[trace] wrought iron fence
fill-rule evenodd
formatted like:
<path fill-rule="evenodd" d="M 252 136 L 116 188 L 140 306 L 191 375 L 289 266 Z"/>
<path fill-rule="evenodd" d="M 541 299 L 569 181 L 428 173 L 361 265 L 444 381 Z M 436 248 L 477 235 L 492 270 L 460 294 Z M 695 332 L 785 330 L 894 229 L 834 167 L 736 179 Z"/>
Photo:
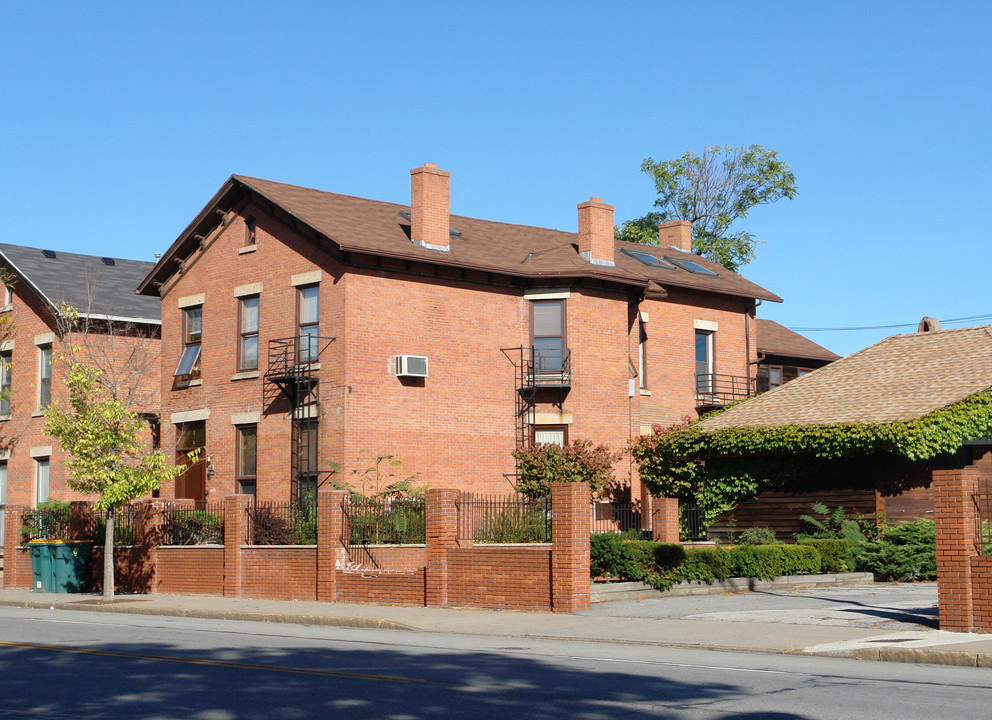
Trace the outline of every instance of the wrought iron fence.
<path fill-rule="evenodd" d="M 362 545 L 401 544 L 424 544 L 426 540 L 425 505 L 422 498 L 350 498 L 345 504 L 349 530 L 349 544 L 353 546 Z"/>
<path fill-rule="evenodd" d="M 207 504 L 204 509 L 195 509 L 183 506 L 167 506 L 162 510 L 161 539 L 163 545 L 224 544 L 223 504 L 217 504 Z"/>
<path fill-rule="evenodd" d="M 632 503 L 594 502 L 591 509 L 592 514 L 591 531 L 597 533 L 605 532 L 622 533 L 633 531 L 641 532 L 642 528 L 641 522 L 642 516 L 639 506 Z"/>
<path fill-rule="evenodd" d="M 317 541 L 317 506 L 311 495 L 302 500 L 293 502 L 255 502 L 245 509 L 248 518 L 246 543 L 250 545 L 315 545 Z"/>
<path fill-rule="evenodd" d="M 701 541 L 707 539 L 706 508 L 699 506 L 679 504 L 679 517 L 680 539 L 683 541 Z"/>
<path fill-rule="evenodd" d="M 126 505 L 116 510 L 114 516 L 114 545 L 126 546 L 135 544 L 134 525 L 134 519 L 136 511 L 136 507 L 132 505 Z M 98 511 L 94 510 L 95 521 L 90 539 L 95 543 L 102 545 L 105 539 L 107 510 Z"/>
<path fill-rule="evenodd" d="M 26 542 L 35 539 L 70 540 L 69 527 L 70 507 L 68 503 L 53 502 L 49 503 L 41 503 L 35 508 L 25 508 L 22 512 L 22 541 Z"/>
<path fill-rule="evenodd" d="M 552 510 L 550 498 L 536 500 L 522 496 L 501 496 L 463 495 L 458 502 L 460 530 L 459 535 L 463 537 L 470 536 L 474 543 L 551 543 L 551 516 Z"/>

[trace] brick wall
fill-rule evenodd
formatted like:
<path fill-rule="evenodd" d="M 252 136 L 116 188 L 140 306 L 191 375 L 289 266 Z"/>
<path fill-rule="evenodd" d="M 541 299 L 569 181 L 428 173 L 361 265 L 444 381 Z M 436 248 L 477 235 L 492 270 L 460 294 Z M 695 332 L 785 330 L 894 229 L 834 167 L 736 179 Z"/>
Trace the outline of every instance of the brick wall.
<path fill-rule="evenodd" d="M 973 584 L 972 571 L 974 556 L 981 554 L 977 511 L 973 497 L 978 489 L 979 473 L 974 467 L 933 471 L 934 519 L 936 528 L 938 595 L 940 628 L 944 630 L 967 631 L 978 628 L 974 608 L 976 589 Z M 978 591 L 987 593 L 991 588 L 981 580 Z M 979 562 L 979 568 L 984 570 L 984 564 Z"/>
<path fill-rule="evenodd" d="M 216 546 L 192 546 L 188 547 L 173 546 L 156 548 L 156 571 L 155 592 L 170 594 L 187 594 L 224 595 L 224 548 Z"/>
<path fill-rule="evenodd" d="M 242 570 L 239 596 L 244 597 L 286 600 L 316 600 L 317 564 L 317 546 L 245 546 L 238 549 L 242 557 L 241 566 Z"/>
<path fill-rule="evenodd" d="M 455 548 L 447 552 L 449 580 L 448 585 L 448 604 L 503 609 L 547 609 L 551 607 L 551 548 L 546 545 L 523 546 Z"/>

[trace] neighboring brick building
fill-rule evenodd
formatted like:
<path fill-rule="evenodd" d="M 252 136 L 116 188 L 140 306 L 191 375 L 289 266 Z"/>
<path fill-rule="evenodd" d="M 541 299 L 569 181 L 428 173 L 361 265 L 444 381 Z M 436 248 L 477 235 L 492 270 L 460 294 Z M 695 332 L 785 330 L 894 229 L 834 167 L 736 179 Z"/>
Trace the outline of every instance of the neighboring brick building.
<path fill-rule="evenodd" d="M 133 409 L 153 417 L 158 411 L 158 353 L 161 305 L 155 299 L 136 296 L 132 290 L 151 268 L 153 263 L 73 254 L 0 243 L 0 264 L 10 276 L 10 284 L 4 285 L 1 312 L 9 317 L 12 328 L 0 341 L 0 387 L 9 392 L 0 402 L 0 505 L 32 505 L 50 498 L 65 500 L 80 498 L 67 488 L 59 443 L 43 433 L 42 408 L 50 402 L 66 402 L 63 369 L 57 358 L 67 340 L 81 348 L 82 356 L 113 377 L 130 396 Z M 55 307 L 65 302 L 80 312 L 78 328 L 67 335 L 56 319 Z"/>
<path fill-rule="evenodd" d="M 529 443 L 589 439 L 621 449 L 632 436 L 749 394 L 756 360 L 754 310 L 757 299 L 779 301 L 778 297 L 690 251 L 689 223 L 663 224 L 660 247 L 614 242 L 612 207 L 595 198 L 578 205 L 578 234 L 449 215 L 448 173 L 429 164 L 411 171 L 411 207 L 233 175 L 169 248 L 138 287 L 142 295 L 162 299 L 162 442 L 181 456 L 194 447 L 205 447 L 206 472 L 162 492 L 210 500 L 240 490 L 273 500 L 304 492 L 327 479 L 335 462 L 348 483 L 383 454 L 403 461 L 397 477 L 413 474 L 432 487 L 503 493 L 510 491 L 514 470 L 513 449 Z M 617 473 L 638 498 L 641 490 L 627 460 Z"/>
<path fill-rule="evenodd" d="M 771 320 L 758 318 L 756 322 L 757 347 L 759 355 L 757 370 L 757 391 L 762 392 L 773 389 L 789 381 L 807 374 L 841 357 L 805 337 Z"/>

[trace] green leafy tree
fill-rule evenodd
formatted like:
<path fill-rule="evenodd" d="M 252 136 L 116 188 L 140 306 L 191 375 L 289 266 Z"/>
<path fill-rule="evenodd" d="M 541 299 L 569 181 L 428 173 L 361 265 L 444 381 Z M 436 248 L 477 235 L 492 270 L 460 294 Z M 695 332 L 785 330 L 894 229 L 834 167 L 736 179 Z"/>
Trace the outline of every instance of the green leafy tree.
<path fill-rule="evenodd" d="M 681 157 L 659 162 L 647 157 L 642 163 L 641 170 L 653 179 L 658 196 L 654 204 L 658 210 L 626 222 L 615 231 L 617 239 L 648 244 L 658 244 L 658 223 L 683 219 L 692 223 L 692 246 L 694 251 L 735 272 L 754 258 L 757 238 L 745 230 L 732 230 L 732 224 L 746 216 L 753 206 L 772 203 L 783 198 L 793 199 L 797 193 L 796 180 L 788 164 L 778 159 L 777 152 L 757 145 L 739 147 L 707 146 L 701 155 L 687 150 Z"/>
<path fill-rule="evenodd" d="M 183 468 L 166 465 L 162 450 L 149 452 L 140 440 L 144 422 L 137 414 L 128 409 L 124 400 L 114 395 L 101 380 L 101 371 L 81 362 L 72 348 L 61 358 L 67 364 L 66 383 L 70 408 L 63 408 L 53 404 L 45 409 L 45 432 L 58 440 L 67 457 L 65 463 L 68 474 L 67 485 L 72 489 L 85 494 L 98 496 L 93 508 L 107 511 L 104 541 L 103 599 L 112 599 L 114 592 L 114 520 L 116 511 L 131 501 L 148 493 L 176 477 Z"/>
<path fill-rule="evenodd" d="M 550 495 L 552 482 L 584 482 L 588 484 L 593 494 L 599 496 L 606 494 L 614 480 L 613 465 L 622 456 L 603 445 L 594 446 L 591 440 L 577 440 L 563 447 L 553 443 L 536 445 L 513 453 L 518 469 L 517 491 L 529 497 L 540 498 Z"/>

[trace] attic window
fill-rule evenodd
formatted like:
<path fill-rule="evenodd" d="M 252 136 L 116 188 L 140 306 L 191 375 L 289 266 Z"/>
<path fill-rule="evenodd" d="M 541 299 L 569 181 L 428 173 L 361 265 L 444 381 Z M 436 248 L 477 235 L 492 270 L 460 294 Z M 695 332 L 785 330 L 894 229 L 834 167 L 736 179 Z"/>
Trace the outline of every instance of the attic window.
<path fill-rule="evenodd" d="M 115 261 L 113 258 L 107 257 L 102 257 L 101 259 L 104 265 L 109 266 L 113 266 L 115 265 Z"/>
<path fill-rule="evenodd" d="M 56 258 L 56 252 L 52 250 L 42 250 L 43 255 L 45 258 L 52 259 Z"/>
<path fill-rule="evenodd" d="M 410 211 L 399 211 L 398 216 L 399 218 L 408 222 L 412 222 L 412 216 Z M 452 228 L 449 228 L 449 236 L 457 238 L 462 238 L 461 232 L 456 230 Z"/>
<path fill-rule="evenodd" d="M 667 256 L 665 259 L 673 263 L 694 274 L 712 277 L 719 277 L 718 273 L 711 270 L 692 260 Z"/>
<path fill-rule="evenodd" d="M 663 259 L 646 252 L 624 248 L 620 252 L 648 266 L 669 270 L 676 270 L 675 266 Z"/>

